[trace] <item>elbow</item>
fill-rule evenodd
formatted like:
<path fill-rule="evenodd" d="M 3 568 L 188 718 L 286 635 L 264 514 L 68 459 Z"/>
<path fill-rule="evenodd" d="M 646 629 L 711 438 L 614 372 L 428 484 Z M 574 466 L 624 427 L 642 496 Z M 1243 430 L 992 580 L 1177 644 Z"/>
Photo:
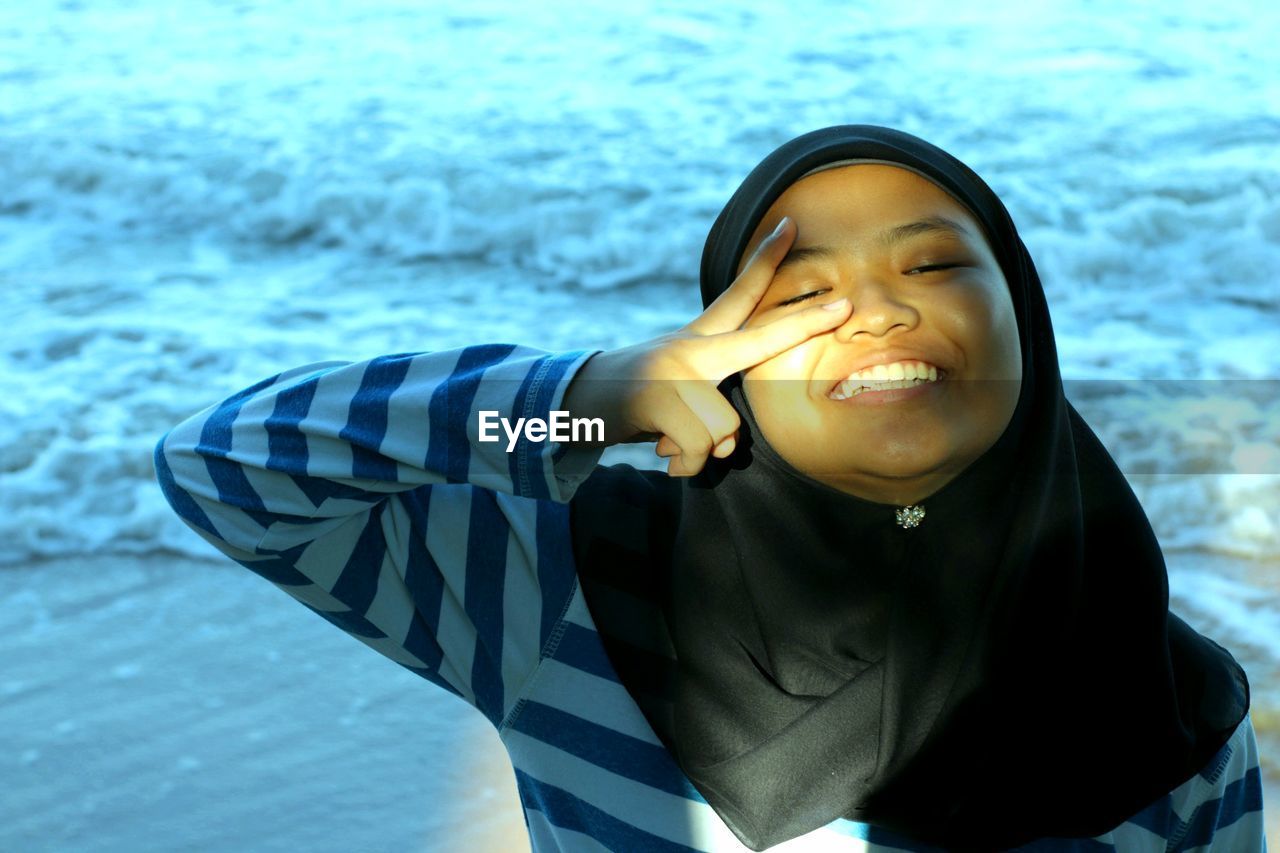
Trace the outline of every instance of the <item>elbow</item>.
<path fill-rule="evenodd" d="M 216 535 L 216 530 L 207 515 L 200 507 L 192 493 L 184 484 L 182 474 L 183 466 L 179 463 L 175 471 L 174 464 L 181 452 L 175 452 L 175 445 L 171 437 L 176 430 L 169 430 L 156 443 L 153 452 L 153 463 L 156 480 L 166 501 L 178 516 L 189 525 Z M 189 461 L 196 461 L 193 454 Z"/>

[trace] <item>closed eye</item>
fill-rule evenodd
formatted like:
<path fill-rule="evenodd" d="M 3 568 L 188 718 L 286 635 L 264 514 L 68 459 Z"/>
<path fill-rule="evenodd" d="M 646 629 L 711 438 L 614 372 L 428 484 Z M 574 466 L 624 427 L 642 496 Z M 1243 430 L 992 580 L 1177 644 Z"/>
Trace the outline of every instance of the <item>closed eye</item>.
<path fill-rule="evenodd" d="M 960 266 L 960 264 L 950 263 L 944 263 L 940 264 L 936 264 L 920 266 L 907 271 L 906 275 L 911 275 L 930 272 L 940 271 L 953 268 Z"/>
<path fill-rule="evenodd" d="M 937 272 L 959 267 L 964 265 L 957 263 L 941 263 L 919 266 L 907 271 L 906 275 L 915 275 L 924 273 Z M 784 307 L 800 303 L 827 292 L 827 289 L 810 292 L 779 302 L 777 307 Z"/>
<path fill-rule="evenodd" d="M 805 301 L 827 291 L 823 290 L 820 290 L 818 291 L 814 291 L 791 298 L 778 303 L 778 307 L 793 305 Z"/>

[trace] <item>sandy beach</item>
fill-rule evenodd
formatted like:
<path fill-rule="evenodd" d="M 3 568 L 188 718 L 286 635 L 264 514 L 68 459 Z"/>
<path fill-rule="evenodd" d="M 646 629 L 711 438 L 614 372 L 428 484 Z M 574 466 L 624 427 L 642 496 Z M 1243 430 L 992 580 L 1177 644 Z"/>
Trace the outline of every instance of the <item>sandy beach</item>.
<path fill-rule="evenodd" d="M 168 556 L 140 558 L 83 558 L 0 569 L 4 673 L 0 677 L 0 776 L 8 781 L 0 806 L 0 849 L 30 851 L 242 850 L 246 851 L 529 850 L 512 772 L 495 731 L 478 712 L 310 614 L 265 581 L 236 565 Z"/>
<path fill-rule="evenodd" d="M 57 560 L 0 569 L 4 673 L 0 678 L 0 756 L 9 790 L 0 801 L 0 849 L 97 853 L 143 849 L 279 851 L 520 851 L 529 849 L 510 767 L 494 729 L 473 709 L 340 632 L 237 564 L 154 554 L 143 558 L 97 557 Z M 1280 841 L 1280 777 L 1267 776 L 1267 820 L 1271 847 Z"/>

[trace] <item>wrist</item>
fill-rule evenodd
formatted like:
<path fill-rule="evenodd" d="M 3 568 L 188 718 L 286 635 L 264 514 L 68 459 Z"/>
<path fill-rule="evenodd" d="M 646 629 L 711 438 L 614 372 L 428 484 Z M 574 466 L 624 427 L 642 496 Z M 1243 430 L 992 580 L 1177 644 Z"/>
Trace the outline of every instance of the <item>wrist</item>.
<path fill-rule="evenodd" d="M 604 424 L 604 441 L 581 441 L 572 443 L 582 446 L 595 447 L 605 447 L 625 442 L 630 438 L 617 403 L 620 380 L 616 379 L 612 367 L 611 353 L 602 351 L 589 358 L 574 375 L 561 403 L 572 418 L 600 418 Z"/>

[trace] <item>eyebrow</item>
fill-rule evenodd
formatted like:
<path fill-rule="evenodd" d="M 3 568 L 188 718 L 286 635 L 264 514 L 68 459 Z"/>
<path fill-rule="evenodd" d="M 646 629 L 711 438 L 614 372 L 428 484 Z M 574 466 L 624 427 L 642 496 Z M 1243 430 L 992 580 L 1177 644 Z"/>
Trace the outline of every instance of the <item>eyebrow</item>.
<path fill-rule="evenodd" d="M 907 240 L 925 234 L 932 234 L 963 239 L 967 237 L 972 239 L 972 232 L 961 223 L 943 216 L 931 216 L 920 220 L 891 227 L 878 234 L 875 239 L 880 246 L 889 248 Z M 834 248 L 826 246 L 811 246 L 800 248 L 793 248 L 776 267 L 777 272 L 789 265 L 797 264 L 812 260 L 830 259 L 837 253 Z"/>

